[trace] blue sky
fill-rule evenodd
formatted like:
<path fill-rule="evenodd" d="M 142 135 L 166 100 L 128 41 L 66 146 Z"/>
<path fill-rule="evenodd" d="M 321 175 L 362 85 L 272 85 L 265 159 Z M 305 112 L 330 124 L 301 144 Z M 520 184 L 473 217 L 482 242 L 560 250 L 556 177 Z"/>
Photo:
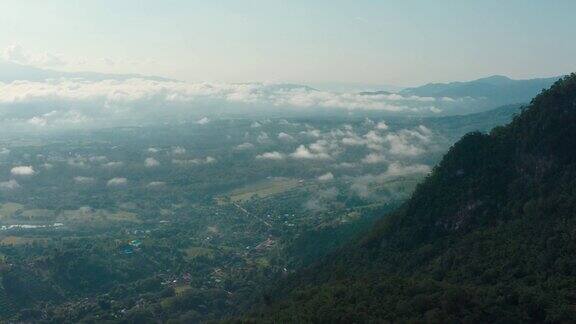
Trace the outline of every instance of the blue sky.
<path fill-rule="evenodd" d="M 446 1 L 321 1 L 285 0 L 212 1 L 174 0 L 155 1 L 137 0 L 35 0 L 3 0 L 0 5 L 0 47 L 5 58 L 61 70 L 91 70 L 107 72 L 133 72 L 159 75 L 192 81 L 220 81 L 227 82 L 272 81 L 307 83 L 333 82 L 413 85 L 434 81 L 466 80 L 493 74 L 502 74 L 517 78 L 559 75 L 576 70 L 576 44 L 574 40 L 576 1 L 566 0 Z"/>

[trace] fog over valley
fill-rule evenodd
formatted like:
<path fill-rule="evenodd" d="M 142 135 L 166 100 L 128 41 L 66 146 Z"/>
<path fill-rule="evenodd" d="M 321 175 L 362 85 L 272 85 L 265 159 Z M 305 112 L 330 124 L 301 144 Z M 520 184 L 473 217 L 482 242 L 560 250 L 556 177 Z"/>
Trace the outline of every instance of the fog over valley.
<path fill-rule="evenodd" d="M 460 1 L 316 1 L 256 0 L 240 1 L 60 0 L 40 1 L 0 0 L 0 323 L 44 324 L 319 323 L 576 323 L 576 83 L 573 34 L 576 2 L 559 0 L 548 3 L 526 0 L 470 2 Z"/>

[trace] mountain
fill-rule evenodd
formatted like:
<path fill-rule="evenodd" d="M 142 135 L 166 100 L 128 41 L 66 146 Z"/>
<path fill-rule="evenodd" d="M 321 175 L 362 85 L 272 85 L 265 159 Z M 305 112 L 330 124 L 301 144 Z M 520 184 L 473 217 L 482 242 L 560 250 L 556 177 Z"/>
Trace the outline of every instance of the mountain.
<path fill-rule="evenodd" d="M 561 79 L 537 96 L 506 126 L 494 128 L 489 134 L 474 132 L 465 136 L 453 146 L 424 182 L 420 184 L 409 201 L 396 211 L 384 217 L 367 233 L 310 268 L 289 277 L 276 285 L 243 321 L 272 322 L 320 322 L 343 323 L 384 322 L 447 323 L 561 323 L 576 322 L 576 166 L 576 73 Z M 501 77 L 491 81 L 506 83 Z"/>
<path fill-rule="evenodd" d="M 360 95 L 364 95 L 368 96 L 375 95 L 388 95 L 392 94 L 391 92 L 387 91 L 379 90 L 381 91 L 367 91 L 359 92 Z"/>
<path fill-rule="evenodd" d="M 85 79 L 91 81 L 114 80 L 125 80 L 135 78 L 146 79 L 156 81 L 176 81 L 165 78 L 154 76 L 148 76 L 137 74 L 111 74 L 92 72 L 65 72 L 39 68 L 31 66 L 23 65 L 5 61 L 0 61 L 0 82 L 8 83 L 13 81 L 20 80 L 35 81 L 40 82 L 48 79 L 71 78 Z"/>
<path fill-rule="evenodd" d="M 524 80 L 514 80 L 504 76 L 497 75 L 466 82 L 432 83 L 414 88 L 408 88 L 401 91 L 400 94 L 405 95 L 414 95 L 424 97 L 440 97 L 463 98 L 467 97 L 478 98 L 486 98 L 491 100 L 500 105 L 516 103 L 526 103 L 543 89 L 550 87 L 560 77 L 530 79 Z"/>

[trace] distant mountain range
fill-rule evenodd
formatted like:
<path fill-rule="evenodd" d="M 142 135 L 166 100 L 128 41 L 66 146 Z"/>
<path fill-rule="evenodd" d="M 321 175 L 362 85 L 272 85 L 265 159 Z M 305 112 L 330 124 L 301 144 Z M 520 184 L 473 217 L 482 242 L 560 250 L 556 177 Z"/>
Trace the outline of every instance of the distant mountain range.
<path fill-rule="evenodd" d="M 561 77 L 541 78 L 522 80 L 517 80 L 511 79 L 505 76 L 497 75 L 466 82 L 431 83 L 418 87 L 405 89 L 399 92 L 403 95 L 414 95 L 424 97 L 439 97 L 462 98 L 466 97 L 479 98 L 488 98 L 501 104 L 520 103 L 528 102 L 542 90 L 549 87 Z"/>
<path fill-rule="evenodd" d="M 135 78 L 145 79 L 157 81 L 176 81 L 167 78 L 137 74 L 118 74 L 89 72 L 67 72 L 45 69 L 26 65 L 22 65 L 10 62 L 0 60 L 0 82 L 8 83 L 18 80 L 23 80 L 41 82 L 49 79 L 70 78 L 77 78 L 91 81 L 114 80 L 125 80 Z"/>

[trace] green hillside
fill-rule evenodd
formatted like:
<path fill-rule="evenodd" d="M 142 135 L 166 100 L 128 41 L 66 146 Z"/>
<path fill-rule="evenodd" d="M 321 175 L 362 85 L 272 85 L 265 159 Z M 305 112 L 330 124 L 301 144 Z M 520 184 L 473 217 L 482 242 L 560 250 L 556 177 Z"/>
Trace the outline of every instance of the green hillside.
<path fill-rule="evenodd" d="M 509 125 L 493 129 L 490 134 L 470 133 L 453 146 L 433 172 L 417 189 L 410 200 L 394 213 L 385 217 L 370 232 L 318 264 L 279 283 L 243 321 L 274 322 L 397 322 L 478 323 L 575 322 L 576 315 L 576 127 L 576 74 L 562 79 L 536 97 Z"/>

